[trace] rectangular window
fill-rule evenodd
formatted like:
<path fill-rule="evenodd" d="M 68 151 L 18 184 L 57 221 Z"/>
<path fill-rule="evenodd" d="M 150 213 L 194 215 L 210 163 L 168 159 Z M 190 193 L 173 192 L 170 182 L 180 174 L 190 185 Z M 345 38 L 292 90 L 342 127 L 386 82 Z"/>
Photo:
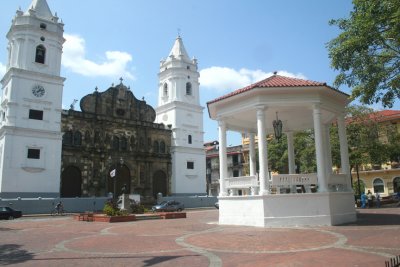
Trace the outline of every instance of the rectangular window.
<path fill-rule="evenodd" d="M 41 110 L 36 110 L 30 109 L 29 112 L 29 119 L 39 120 L 43 120 L 43 111 Z"/>
<path fill-rule="evenodd" d="M 238 165 L 239 163 L 239 158 L 237 154 L 236 154 L 232 156 L 232 161 L 234 166 Z"/>
<path fill-rule="evenodd" d="M 30 159 L 40 159 L 40 149 L 28 149 L 28 153 L 27 157 Z"/>
<path fill-rule="evenodd" d="M 187 164 L 187 169 L 194 169 L 194 162 L 190 161 L 188 161 Z"/>

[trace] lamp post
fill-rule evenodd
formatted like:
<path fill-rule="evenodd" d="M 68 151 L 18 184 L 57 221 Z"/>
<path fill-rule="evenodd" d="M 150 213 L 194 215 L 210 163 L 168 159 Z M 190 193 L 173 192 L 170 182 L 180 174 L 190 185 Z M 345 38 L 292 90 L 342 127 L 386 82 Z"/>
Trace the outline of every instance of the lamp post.
<path fill-rule="evenodd" d="M 282 126 L 282 121 L 278 119 L 278 112 L 276 112 L 276 120 L 273 121 L 273 125 L 275 138 L 279 141 L 282 136 L 282 130 L 283 124 Z"/>

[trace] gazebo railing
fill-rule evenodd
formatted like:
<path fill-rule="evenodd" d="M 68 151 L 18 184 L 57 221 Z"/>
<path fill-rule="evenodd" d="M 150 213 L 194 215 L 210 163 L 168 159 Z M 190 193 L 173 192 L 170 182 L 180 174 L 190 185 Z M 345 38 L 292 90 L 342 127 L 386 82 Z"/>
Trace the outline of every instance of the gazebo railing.
<path fill-rule="evenodd" d="M 257 176 L 243 176 L 239 177 L 232 177 L 226 178 L 224 179 L 226 188 L 229 192 L 229 195 L 238 195 L 238 191 L 242 189 L 242 194 L 249 195 L 249 194 L 254 195 L 257 193 L 259 186 L 259 182 Z"/>
<path fill-rule="evenodd" d="M 318 179 L 316 172 L 311 174 L 274 174 L 269 181 L 270 187 L 270 192 L 273 194 L 298 193 L 313 193 L 317 191 Z M 225 186 L 229 193 L 229 195 L 238 195 L 240 189 L 243 195 L 252 195 L 257 194 L 259 187 L 259 181 L 257 176 L 242 176 L 240 177 L 234 177 L 224 178 Z M 344 174 L 331 174 L 328 179 L 328 190 L 332 192 L 341 191 L 346 191 L 346 182 L 347 176 Z"/>
<path fill-rule="evenodd" d="M 317 174 L 313 173 L 314 174 L 280 174 L 272 175 L 270 186 L 271 193 L 279 194 L 284 193 L 291 193 L 295 192 L 300 193 L 308 193 L 315 192 L 318 181 Z"/>

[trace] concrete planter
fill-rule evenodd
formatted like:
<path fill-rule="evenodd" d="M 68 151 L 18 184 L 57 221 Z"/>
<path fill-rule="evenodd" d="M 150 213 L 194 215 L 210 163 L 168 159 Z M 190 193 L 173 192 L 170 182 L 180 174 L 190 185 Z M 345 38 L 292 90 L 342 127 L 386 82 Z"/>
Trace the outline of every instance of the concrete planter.
<path fill-rule="evenodd" d="M 104 214 L 88 214 L 84 213 L 75 216 L 75 219 L 80 221 L 103 222 L 113 223 L 116 222 L 121 222 L 136 221 L 136 216 L 131 214 L 132 215 L 114 216 L 108 216 Z"/>
<path fill-rule="evenodd" d="M 158 215 L 164 219 L 171 219 L 186 218 L 186 212 L 164 212 L 160 213 L 157 213 L 157 215 Z"/>

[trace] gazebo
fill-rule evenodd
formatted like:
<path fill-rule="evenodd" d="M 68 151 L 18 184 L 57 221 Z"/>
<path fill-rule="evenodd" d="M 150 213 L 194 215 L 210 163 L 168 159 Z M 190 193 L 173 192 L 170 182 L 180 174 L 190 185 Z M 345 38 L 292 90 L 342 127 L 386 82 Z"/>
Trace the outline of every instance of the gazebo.
<path fill-rule="evenodd" d="M 356 221 L 354 196 L 351 185 L 348 151 L 345 124 L 345 108 L 349 102 L 349 95 L 329 86 L 325 83 L 282 76 L 275 74 L 273 76 L 213 100 L 207 103 L 210 118 L 218 121 L 219 133 L 220 181 L 219 207 L 219 223 L 228 225 L 271 226 L 336 225 Z M 244 133 L 249 137 L 249 154 L 250 176 L 227 177 L 226 135 L 228 130 Z M 295 174 L 295 165 L 293 132 L 314 129 L 317 169 L 317 173 Z M 288 146 L 288 174 L 278 174 L 272 175 L 268 172 L 267 135 L 280 130 L 286 133 Z M 329 131 L 332 122 L 337 122 L 340 142 L 341 168 L 339 173 L 333 173 Z M 255 138 L 256 134 L 258 138 L 259 173 L 256 172 L 256 159 Z M 239 189 L 246 194 L 238 195 Z"/>

